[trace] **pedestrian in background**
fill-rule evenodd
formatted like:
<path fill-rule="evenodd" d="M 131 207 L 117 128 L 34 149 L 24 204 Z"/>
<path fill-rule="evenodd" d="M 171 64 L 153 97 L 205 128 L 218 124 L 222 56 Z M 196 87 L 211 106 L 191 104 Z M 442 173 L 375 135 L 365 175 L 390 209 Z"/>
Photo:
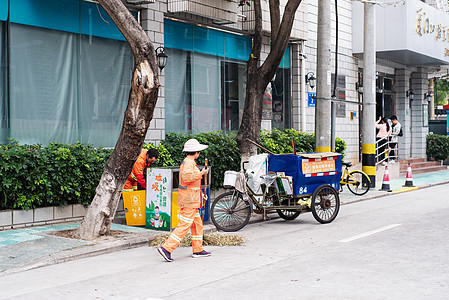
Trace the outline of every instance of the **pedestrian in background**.
<path fill-rule="evenodd" d="M 402 136 L 402 127 L 400 123 L 395 115 L 394 115 L 390 117 L 390 119 L 392 123 L 392 131 L 390 137 L 390 147 L 391 151 L 390 152 L 390 156 L 393 158 L 388 162 L 395 163 L 395 157 L 397 161 L 398 157 L 398 152 L 397 148 L 398 146 L 399 136 Z"/>
<path fill-rule="evenodd" d="M 387 147 L 388 141 L 388 136 L 389 136 L 391 132 L 390 127 L 387 120 L 384 118 L 382 118 L 381 115 L 375 124 L 375 127 L 380 130 L 379 131 L 376 136 L 377 140 L 377 144 L 378 152 L 377 154 L 378 158 L 378 162 L 381 161 L 385 166 L 386 162 L 384 160 L 385 156 L 385 152 Z"/>
<path fill-rule="evenodd" d="M 180 168 L 179 177 L 178 204 L 180 208 L 180 216 L 179 224 L 162 246 L 157 251 L 163 256 L 165 260 L 169 262 L 173 261 L 171 254 L 176 248 L 184 236 L 191 230 L 191 239 L 193 252 L 192 257 L 206 257 L 212 254 L 204 250 L 202 245 L 203 237 L 203 225 L 199 210 L 203 204 L 203 195 L 201 189 L 201 180 L 204 174 L 207 176 L 208 170 L 206 167 L 201 172 L 195 161 L 199 156 L 201 151 L 209 146 L 200 144 L 196 139 L 190 139 L 185 143 L 183 151 L 187 153 L 187 156 L 182 163 Z"/>

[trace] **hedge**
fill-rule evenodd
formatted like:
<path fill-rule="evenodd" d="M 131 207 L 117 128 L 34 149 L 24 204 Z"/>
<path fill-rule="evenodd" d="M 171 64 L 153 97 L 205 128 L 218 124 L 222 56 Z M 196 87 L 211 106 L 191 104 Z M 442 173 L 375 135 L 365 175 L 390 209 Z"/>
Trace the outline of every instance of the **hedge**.
<path fill-rule="evenodd" d="M 433 158 L 436 160 L 444 160 L 449 157 L 449 137 L 444 135 L 430 134 L 428 134 L 426 140 L 426 153 L 428 158 Z"/>
<path fill-rule="evenodd" d="M 88 206 L 95 194 L 95 189 L 100 179 L 106 161 L 112 153 L 112 149 L 96 148 L 87 144 L 61 144 L 53 143 L 45 147 L 40 144 L 34 145 L 20 145 L 16 140 L 10 140 L 9 144 L 0 146 L 0 209 L 29 209 L 53 205 L 60 206 L 78 203 Z M 201 143 L 209 145 L 208 149 L 204 150 L 197 161 L 198 165 L 204 165 L 204 159 L 208 158 L 208 163 L 212 168 L 212 174 L 211 188 L 216 190 L 222 186 L 224 173 L 228 170 L 240 171 L 240 153 L 236 143 L 236 134 L 227 134 L 217 131 L 193 135 L 178 133 L 168 133 L 165 140 L 161 141 L 158 147 L 150 144 L 144 145 L 146 149 L 157 148 L 160 154 L 158 160 L 153 166 L 179 166 L 186 154 L 182 150 L 184 143 L 191 138 L 195 138 Z M 272 132 L 262 132 L 260 144 L 274 153 L 292 153 L 292 137 L 295 136 L 296 148 L 298 152 L 310 152 L 314 150 L 314 135 L 289 129 L 282 131 L 273 128 Z M 336 138 L 336 151 L 344 153 L 346 146 L 345 142 Z"/>
<path fill-rule="evenodd" d="M 79 143 L 72 145 L 54 143 L 44 148 L 41 144 L 20 146 L 17 141 L 12 140 L 6 145 L 0 146 L 0 209 L 10 209 L 14 208 L 27 209 L 38 207 L 56 205 L 62 206 L 73 203 L 89 204 L 94 195 L 96 187 L 102 174 L 102 167 L 112 150 L 100 148 L 96 149 L 89 145 Z"/>
<path fill-rule="evenodd" d="M 79 203 L 87 206 L 95 196 L 95 191 L 102 174 L 104 165 L 113 149 L 95 148 L 91 145 L 78 143 L 74 144 L 61 144 L 53 143 L 44 148 L 41 144 L 33 145 L 20 145 L 16 140 L 10 140 L 9 144 L 0 146 L 0 209 L 29 209 L 48 206 L 62 206 Z M 161 155 L 156 165 L 162 166 L 173 163 L 167 150 L 162 147 L 157 147 Z M 146 144 L 144 148 L 155 147 Z"/>

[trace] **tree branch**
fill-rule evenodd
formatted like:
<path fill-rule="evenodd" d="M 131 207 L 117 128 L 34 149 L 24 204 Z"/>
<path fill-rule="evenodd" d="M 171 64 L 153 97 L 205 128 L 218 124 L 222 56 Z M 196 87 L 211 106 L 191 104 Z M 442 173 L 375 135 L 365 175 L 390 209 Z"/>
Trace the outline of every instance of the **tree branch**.
<path fill-rule="evenodd" d="M 251 53 L 250 57 L 248 61 L 248 71 L 250 71 L 250 68 L 257 68 L 260 57 L 262 46 L 262 12 L 260 0 L 254 0 L 255 25 L 254 31 L 253 44 Z"/>
<path fill-rule="evenodd" d="M 271 50 L 268 56 L 260 68 L 262 76 L 268 78 L 268 80 L 272 78 L 277 68 L 275 69 L 272 68 L 273 65 L 279 66 L 283 56 L 278 54 L 280 53 L 284 54 L 286 47 L 287 47 L 290 35 L 295 16 L 296 11 L 302 0 L 289 0 L 285 8 L 284 12 L 277 36 L 274 42 L 272 40 Z"/>
<path fill-rule="evenodd" d="M 127 41 L 134 55 L 136 64 L 142 57 L 146 57 L 150 56 L 149 63 L 156 61 L 154 48 L 148 36 L 134 17 L 120 0 L 98 0 L 102 7 L 104 8 L 115 24 L 121 24 L 124 26 L 117 26 Z M 153 65 L 151 67 L 156 74 L 157 72 L 157 66 Z"/>
<path fill-rule="evenodd" d="M 276 37 L 277 37 L 280 24 L 280 10 L 279 6 L 280 6 L 279 0 L 269 0 L 270 19 L 271 29 L 271 42 L 275 41 Z"/>

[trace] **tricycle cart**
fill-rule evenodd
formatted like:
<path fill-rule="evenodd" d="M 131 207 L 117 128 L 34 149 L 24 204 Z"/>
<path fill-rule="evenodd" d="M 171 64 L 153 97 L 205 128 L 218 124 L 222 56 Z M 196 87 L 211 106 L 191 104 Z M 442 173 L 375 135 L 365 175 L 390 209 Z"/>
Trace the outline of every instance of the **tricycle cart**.
<path fill-rule="evenodd" d="M 240 172 L 226 172 L 225 177 L 225 187 L 233 189 L 218 196 L 211 205 L 211 220 L 218 229 L 224 231 L 238 231 L 248 223 L 252 212 L 263 214 L 265 219 L 267 212 L 276 211 L 280 217 L 286 220 L 292 220 L 298 217 L 301 212 L 311 212 L 316 220 L 321 223 L 330 223 L 336 218 L 340 205 L 339 193 L 342 164 L 341 154 L 332 152 L 323 153 L 301 153 L 297 154 L 265 155 L 267 159 L 256 168 L 250 163 L 250 168 L 244 169 Z M 228 179 L 226 175 L 234 176 L 236 181 Z M 256 156 L 256 160 L 260 160 L 260 156 Z M 262 169 L 264 176 L 259 174 Z"/>

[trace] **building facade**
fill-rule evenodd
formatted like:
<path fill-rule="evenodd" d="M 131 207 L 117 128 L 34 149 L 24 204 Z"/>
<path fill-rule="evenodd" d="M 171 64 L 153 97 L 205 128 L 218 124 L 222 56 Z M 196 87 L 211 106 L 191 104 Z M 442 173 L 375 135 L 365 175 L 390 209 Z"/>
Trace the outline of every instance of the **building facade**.
<path fill-rule="evenodd" d="M 83 142 L 106 146 L 114 146 L 119 134 L 128 97 L 133 61 L 130 50 L 120 33 L 102 8 L 94 1 L 70 0 L 28 0 L 16 1 L 0 0 L 1 58 L 1 119 L 0 143 L 6 143 L 9 136 L 22 143 Z M 251 37 L 255 17 L 250 6 L 239 7 L 237 0 L 165 0 L 137 1 L 124 1 L 139 21 L 156 47 L 163 46 L 168 57 L 167 65 L 160 75 L 161 88 L 158 102 L 145 141 L 157 143 L 169 132 L 194 133 L 219 130 L 237 133 L 242 115 L 246 83 L 246 61 L 251 50 Z M 397 115 L 405 130 L 400 142 L 400 158 L 425 157 L 426 115 L 429 105 L 423 94 L 429 92 L 428 79 L 449 63 L 449 28 L 447 3 L 443 1 L 378 1 L 376 7 L 377 57 L 376 116 Z M 316 91 L 305 82 L 305 74 L 316 74 L 317 44 L 318 0 L 303 0 L 297 12 L 288 47 L 277 72 L 265 93 L 262 128 L 267 130 L 292 128 L 308 132 L 314 132 L 315 112 L 314 95 Z M 363 3 L 359 1 L 340 0 L 337 7 L 332 6 L 332 56 L 328 71 L 333 87 L 336 76 L 336 136 L 347 142 L 347 160 L 358 162 L 361 154 L 362 97 L 359 91 L 363 83 Z M 268 0 L 262 0 L 264 39 L 262 61 L 270 51 Z M 336 13 L 338 17 L 338 50 L 335 54 L 336 28 Z M 408 96 L 412 90 L 415 96 L 413 101 Z M 285 2 L 281 0 L 281 13 Z"/>

